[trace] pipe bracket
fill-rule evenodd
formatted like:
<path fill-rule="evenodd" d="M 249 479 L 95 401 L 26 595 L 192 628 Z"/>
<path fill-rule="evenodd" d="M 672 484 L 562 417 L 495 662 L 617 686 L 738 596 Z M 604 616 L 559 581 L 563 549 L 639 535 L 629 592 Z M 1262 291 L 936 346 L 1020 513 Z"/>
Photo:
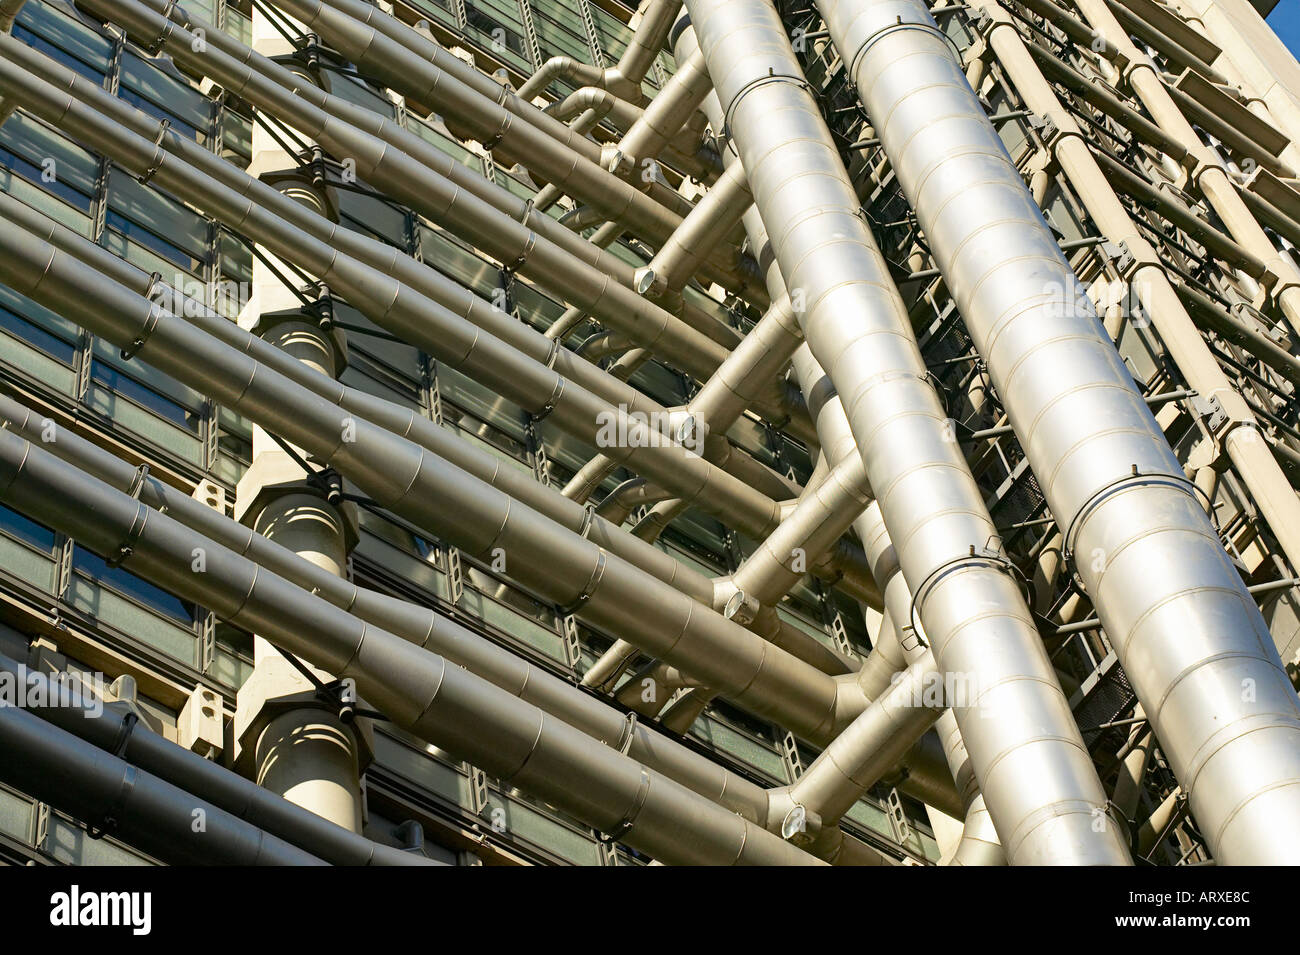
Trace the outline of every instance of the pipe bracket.
<path fill-rule="evenodd" d="M 952 50 L 955 61 L 959 66 L 963 63 L 963 54 L 955 41 L 931 22 L 919 21 L 904 21 L 899 15 L 895 21 L 879 28 L 865 38 L 848 61 L 846 76 L 856 77 L 859 60 L 866 54 L 870 47 L 888 34 L 908 30 L 931 33 L 939 38 Z"/>
<path fill-rule="evenodd" d="M 603 548 L 598 548 L 597 562 L 587 583 L 575 599 L 565 605 L 557 606 L 557 613 L 562 617 L 574 615 L 593 595 L 602 580 L 608 561 L 607 554 Z"/>
<path fill-rule="evenodd" d="M 909 620 L 903 630 L 911 630 L 917 641 L 917 645 L 924 648 L 929 646 L 922 637 L 918 617 L 919 608 L 927 595 L 927 591 L 941 575 L 964 564 L 973 564 L 991 565 L 999 568 L 1025 588 L 1029 607 L 1036 604 L 1033 583 L 1009 557 L 988 545 L 996 538 L 991 538 L 984 547 L 977 549 L 975 545 L 970 545 L 968 553 L 949 560 L 934 568 L 916 589 L 909 610 Z"/>
<path fill-rule="evenodd" d="M 144 530 L 149 508 L 140 504 L 124 539 L 117 547 L 113 554 L 106 557 L 106 565 L 110 568 L 116 569 L 133 554 L 135 546 Z"/>
<path fill-rule="evenodd" d="M 648 773 L 643 767 L 640 772 L 640 780 L 637 794 L 632 806 L 619 824 L 607 832 L 602 832 L 599 837 L 602 843 L 611 844 L 621 841 L 634 826 L 636 820 L 644 806 L 648 796 L 651 783 L 651 779 Z"/>
<path fill-rule="evenodd" d="M 117 793 L 113 801 L 96 819 L 87 821 L 86 830 L 88 837 L 95 841 L 115 831 L 118 825 L 118 817 L 133 793 L 139 772 L 135 766 L 127 765 Z"/>
<path fill-rule="evenodd" d="M 1160 472 L 1141 473 L 1137 465 L 1133 463 L 1130 473 L 1115 479 L 1097 489 L 1083 503 L 1065 527 L 1063 535 L 1062 558 L 1073 565 L 1076 557 L 1074 546 L 1081 525 L 1091 511 L 1095 509 L 1103 499 L 1130 486 L 1164 483 L 1187 492 L 1194 498 L 1199 496 L 1205 500 L 1205 506 L 1213 526 L 1213 505 L 1206 492 L 1193 481 L 1184 476 Z"/>
<path fill-rule="evenodd" d="M 732 140 L 731 129 L 731 122 L 735 109 L 744 97 L 757 88 L 775 83 L 787 83 L 802 88 L 812 97 L 814 91 L 803 75 L 797 75 L 771 72 L 770 67 L 768 75 L 758 77 L 748 82 L 737 91 L 727 106 L 724 114 L 722 135 L 728 141 Z"/>
<path fill-rule="evenodd" d="M 157 134 L 154 138 L 155 153 L 150 165 L 137 179 L 140 184 L 147 185 L 161 167 L 168 153 L 160 146 L 170 130 L 171 125 L 169 120 L 164 119 L 159 122 Z"/>

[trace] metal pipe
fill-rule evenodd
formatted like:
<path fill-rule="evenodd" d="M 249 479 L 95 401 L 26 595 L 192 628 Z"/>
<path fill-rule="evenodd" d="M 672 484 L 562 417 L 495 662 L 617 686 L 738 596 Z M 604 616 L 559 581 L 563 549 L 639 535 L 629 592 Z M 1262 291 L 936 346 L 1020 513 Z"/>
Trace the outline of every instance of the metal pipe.
<path fill-rule="evenodd" d="M 1094 825 L 1106 800 L 1024 601 L 999 552 L 987 549 L 997 533 L 968 467 L 954 442 L 944 440 L 946 415 L 928 376 L 904 306 L 861 212 L 861 208 L 775 10 L 761 0 L 687 0 L 692 22 L 788 289 L 804 294 L 809 307 L 800 320 L 810 347 L 835 384 L 910 584 L 941 670 L 974 673 L 981 688 L 976 704 L 956 711 L 988 805 L 1013 861 L 1127 864 L 1128 854 L 1112 827 Z M 1007 650 L 994 660 L 984 650 L 993 642 Z M 973 620 L 967 611 L 974 602 L 989 610 Z"/>
<path fill-rule="evenodd" d="M 419 854 L 383 845 L 336 825 L 205 758 L 182 747 L 139 725 L 131 727 L 121 711 L 72 688 L 66 681 L 54 679 L 0 653 L 0 672 L 27 683 L 26 711 L 62 730 L 191 795 L 330 864 L 414 866 L 440 864 Z M 213 862 L 207 849 L 195 846 L 192 861 Z M 194 821 L 191 807 L 187 827 Z"/>
<path fill-rule="evenodd" d="M 518 90 L 520 98 L 531 99 L 540 94 L 556 79 L 577 80 L 582 84 L 610 89 L 626 100 L 639 103 L 644 97 L 640 85 L 664 43 L 681 7 L 681 0 L 648 0 L 642 8 L 641 19 L 617 65 L 603 70 L 564 56 L 552 57 Z"/>
<path fill-rule="evenodd" d="M 642 346 L 660 351 L 691 373 L 705 378 L 725 357 L 727 349 L 609 277 L 629 268 L 514 197 L 503 197 L 495 186 L 492 193 L 518 209 L 512 216 L 442 175 L 458 166 L 441 151 L 374 113 L 337 104 L 336 109 L 402 143 L 402 149 L 337 117 L 309 100 L 322 97 L 319 88 L 229 38 L 196 44 L 193 34 L 135 0 L 82 0 L 86 9 L 111 18 L 143 42 L 154 36 L 164 36 L 164 45 L 180 63 L 220 82 L 227 89 L 258 102 L 337 154 L 355 161 L 356 174 L 457 233 L 470 237 L 483 249 L 564 300 L 580 306 L 617 330 L 626 331 Z M 660 238 L 666 238 L 681 220 L 675 217 Z M 211 26 L 202 26 L 207 37 L 221 33 Z M 239 57 L 223 52 L 223 45 L 239 50 Z M 292 86 L 283 86 L 268 77 L 275 77 Z M 416 152 L 424 161 L 417 160 L 405 150 Z"/>
<path fill-rule="evenodd" d="M 26 793 L 100 829 L 106 829 L 122 840 L 166 862 L 179 865 L 324 865 L 321 859 L 80 739 L 16 706 L 1 706 L 0 719 L 0 778 Z M 194 826 L 197 818 L 204 820 L 201 829 Z"/>
<path fill-rule="evenodd" d="M 441 655 L 610 746 L 626 740 L 627 754 L 695 791 L 755 822 L 763 818 L 766 802 L 763 789 L 643 724 L 630 726 L 624 714 L 435 611 L 362 588 L 338 578 L 153 477 L 144 478 L 137 497 L 153 509 L 164 511 L 190 528 L 373 625 Z M 59 457 L 118 490 L 132 489 L 139 472 L 112 454 L 64 429 L 48 447 Z M 0 422 L 27 440 L 39 440 L 46 421 L 11 399 L 0 396 Z"/>
<path fill-rule="evenodd" d="M 131 543 L 124 563 L 134 572 L 179 595 L 213 609 L 220 617 L 272 638 L 277 646 L 341 677 L 354 679 L 359 694 L 404 729 L 547 801 L 661 860 L 678 864 L 816 864 L 816 860 L 764 830 L 585 735 L 437 655 L 364 623 L 132 498 L 97 481 L 12 433 L 0 433 L 0 496 L 13 507 L 78 538 L 93 551 L 113 556 L 125 540 Z M 207 562 L 202 573 L 191 572 L 193 548 L 202 548 Z M 96 758 L 106 755 L 84 743 Z"/>
<path fill-rule="evenodd" d="M 824 0 L 820 5 L 902 187 L 914 209 L 1003 403 L 1072 554 L 1090 555 L 1075 566 L 1103 621 L 1121 662 L 1193 804 L 1212 850 L 1225 862 L 1294 860 L 1300 852 L 1300 707 L 1267 629 L 1172 452 L 1100 323 L 942 34 L 923 6 L 914 0 Z M 982 788 L 1000 835 L 1003 831 L 993 791 Z M 979 776 L 978 746 L 962 726 Z M 1243 679 L 1258 689 L 1248 701 L 1239 690 Z M 1005 838 L 1010 859 L 1018 861 L 1014 839 Z"/>
<path fill-rule="evenodd" d="M 716 687 L 728 697 L 816 741 L 834 736 L 837 687 L 833 679 L 707 609 L 580 535 L 569 532 L 415 444 L 395 436 L 271 372 L 85 266 L 24 232 L 0 230 L 0 281 L 125 347 L 142 338 L 139 354 L 153 366 L 201 390 L 336 469 L 383 506 L 446 539 L 472 556 L 490 560 L 494 547 L 509 555 L 509 576 L 596 627 L 625 638 Z M 88 302 L 83 290 L 91 288 L 99 293 Z"/>
<path fill-rule="evenodd" d="M 176 161 L 176 156 L 143 140 L 81 102 L 56 91 L 6 58 L 0 60 L 0 88 L 22 90 L 29 108 L 100 144 L 125 166 L 143 174 L 152 168 L 152 178 L 184 194 L 245 234 L 308 271 L 345 296 L 377 324 L 495 388 L 511 400 L 605 450 L 608 456 L 697 501 L 726 521 L 738 519 L 745 534 L 764 535 L 779 523 L 779 509 L 775 501 L 667 436 L 668 414 L 644 417 L 628 407 L 612 407 L 566 377 L 546 360 L 532 359 L 464 321 L 391 277 L 338 253 L 329 242 L 289 227 L 269 210 L 276 206 L 254 202 Z M 7 54 L 13 41 L 0 36 L 0 53 Z M 729 499 L 724 507 L 716 494 L 716 487 Z M 239 172 L 251 192 L 253 180 Z M 518 325 L 506 314 L 497 318 Z"/>

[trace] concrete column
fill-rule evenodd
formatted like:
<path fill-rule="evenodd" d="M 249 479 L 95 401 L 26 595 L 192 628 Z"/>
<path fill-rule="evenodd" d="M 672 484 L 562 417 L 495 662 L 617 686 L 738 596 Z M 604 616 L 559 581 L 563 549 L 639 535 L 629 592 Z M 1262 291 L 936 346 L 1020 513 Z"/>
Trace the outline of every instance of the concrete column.
<path fill-rule="evenodd" d="M 253 674 L 239 692 L 235 726 L 237 768 L 268 789 L 354 832 L 362 829 L 360 774 L 372 751 L 365 728 L 342 718 L 338 699 L 318 692 L 316 685 L 260 635 L 255 640 Z M 357 540 L 356 506 L 335 501 L 268 432 L 254 428 L 252 465 L 237 487 L 235 516 L 259 533 L 339 577 L 348 576 L 348 553 Z M 347 364 L 346 342 L 341 332 L 327 327 L 269 267 L 255 259 L 252 296 L 240 316 L 240 324 L 326 376 L 337 377 Z M 290 155 L 259 125 L 254 125 L 253 162 L 249 172 L 324 215 L 338 220 L 330 188 L 297 171 L 300 158 Z M 291 52 L 288 42 L 256 11 L 253 18 L 253 47 L 272 57 Z M 309 667 L 319 684 L 332 685 L 334 676 Z"/>

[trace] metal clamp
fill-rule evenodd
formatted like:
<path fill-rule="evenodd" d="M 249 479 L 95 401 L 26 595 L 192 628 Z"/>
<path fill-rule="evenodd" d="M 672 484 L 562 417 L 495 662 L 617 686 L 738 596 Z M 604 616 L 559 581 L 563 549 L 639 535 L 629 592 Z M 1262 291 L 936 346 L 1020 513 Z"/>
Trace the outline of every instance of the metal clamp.
<path fill-rule="evenodd" d="M 512 274 L 518 271 L 524 265 L 536 246 L 538 237 L 536 233 L 530 230 L 528 238 L 522 251 L 512 262 L 503 265 L 502 271 L 508 274 Z"/>
<path fill-rule="evenodd" d="M 1071 564 L 1075 562 L 1074 542 L 1078 527 L 1084 517 L 1101 499 L 1130 484 L 1147 483 L 1151 484 L 1164 483 L 1190 492 L 1193 498 L 1200 497 L 1205 500 L 1207 513 L 1213 515 L 1213 504 L 1207 493 L 1194 482 L 1184 476 L 1157 472 L 1142 475 L 1137 464 L 1131 464 L 1131 473 L 1115 479 L 1102 486 L 1090 495 L 1075 513 L 1065 528 L 1063 535 L 1062 558 Z"/>
<path fill-rule="evenodd" d="M 114 757 L 125 758 L 125 753 L 133 731 L 140 721 L 138 715 L 134 712 L 128 711 L 124 715 L 113 745 L 109 751 Z"/>
<path fill-rule="evenodd" d="M 160 121 L 157 134 L 153 141 L 156 151 L 151 164 L 137 179 L 140 184 L 148 184 L 161 167 L 168 153 L 162 147 L 162 142 L 171 128 L 170 120 L 165 119 Z"/>
<path fill-rule="evenodd" d="M 608 831 L 600 834 L 599 838 L 602 843 L 609 844 L 620 841 L 627 833 L 631 831 L 640 812 L 643 808 L 649 793 L 651 780 L 648 772 L 643 767 L 640 774 L 640 782 L 636 798 L 632 806 L 619 824 Z"/>
<path fill-rule="evenodd" d="M 533 414 L 532 419 L 533 424 L 540 422 L 550 415 L 558 404 L 564 390 L 566 383 L 566 379 L 561 376 L 557 376 L 556 385 L 546 403 L 539 411 Z"/>
<path fill-rule="evenodd" d="M 111 805 L 93 821 L 87 821 L 86 834 L 93 840 L 98 840 L 115 831 L 119 822 L 118 817 L 134 790 L 139 771 L 135 766 L 127 765 L 119 790 Z"/>
<path fill-rule="evenodd" d="M 496 148 L 501 142 L 510 129 L 512 120 L 512 114 L 507 111 L 504 118 L 503 122 L 497 132 L 492 135 L 489 139 L 482 141 L 481 145 L 485 151 L 490 152 Z"/>
<path fill-rule="evenodd" d="M 584 507 L 584 513 L 582 521 L 578 529 L 578 535 L 583 538 L 586 539 L 595 521 L 597 514 L 596 506 L 588 502 Z"/>
<path fill-rule="evenodd" d="M 586 603 L 594 593 L 603 578 L 608 560 L 606 553 L 603 548 L 598 550 L 598 557 L 597 562 L 589 579 L 582 592 L 570 603 L 557 608 L 558 613 L 561 617 L 572 615 Z"/>
<path fill-rule="evenodd" d="M 616 750 L 623 755 L 627 755 L 630 749 L 631 744 L 634 738 L 636 729 L 638 725 L 638 714 L 633 711 L 626 714 L 624 724 Z"/>
<path fill-rule="evenodd" d="M 142 489 L 149 474 L 149 467 L 147 463 L 143 463 L 137 468 L 131 483 L 128 488 L 127 492 L 132 499 L 139 500 L 139 496 Z"/>
<path fill-rule="evenodd" d="M 167 43 L 172 37 L 177 25 L 171 18 L 177 6 L 177 0 L 169 0 L 160 13 L 166 23 L 159 35 L 143 46 L 149 56 L 156 56 L 161 53 Z"/>
<path fill-rule="evenodd" d="M 909 610 L 909 620 L 903 631 L 910 629 L 917 640 L 917 645 L 923 647 L 929 646 L 921 636 L 918 617 L 918 610 L 929 586 L 943 573 L 961 564 L 978 562 L 998 566 L 1014 579 L 1018 578 L 1029 590 L 1029 606 L 1033 605 L 1032 585 L 1021 571 L 1010 558 L 994 550 L 989 550 L 986 543 L 985 548 L 977 551 L 975 544 L 969 545 L 969 552 L 945 562 L 932 570 L 916 589 Z"/>
<path fill-rule="evenodd" d="M 133 554 L 135 545 L 138 541 L 144 530 L 147 514 L 149 509 L 141 505 L 132 519 L 132 523 L 124 539 L 118 546 L 113 554 L 106 558 L 106 565 L 113 570 L 119 566 Z"/>
<path fill-rule="evenodd" d="M 156 303 L 151 303 L 151 309 L 140 331 L 128 346 L 121 349 L 120 356 L 125 361 L 131 361 L 146 343 L 148 339 L 156 328 L 159 321 L 162 310 Z"/>

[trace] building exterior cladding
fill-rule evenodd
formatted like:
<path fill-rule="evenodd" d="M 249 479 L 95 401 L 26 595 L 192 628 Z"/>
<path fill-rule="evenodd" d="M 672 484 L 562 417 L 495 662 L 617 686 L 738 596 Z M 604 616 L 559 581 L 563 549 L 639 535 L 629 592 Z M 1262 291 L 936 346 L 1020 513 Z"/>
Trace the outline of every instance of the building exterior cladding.
<path fill-rule="evenodd" d="M 1300 177 L 1300 69 L 1246 0 L 726 0 L 379 0 L 0 0 L 0 570 L 0 686 L 96 686 L 109 716 L 81 723 L 48 702 L 0 709 L 0 859 L 63 865 L 245 860 L 229 842 L 153 838 L 112 776 L 130 763 L 159 786 L 156 805 L 220 815 L 219 833 L 264 834 L 261 862 L 626 865 L 696 863 L 952 864 L 1300 861 L 1300 409 Z M 95 777 L 76 797 L 49 782 L 71 770 Z M 266 791 L 254 813 L 241 778 Z"/>

